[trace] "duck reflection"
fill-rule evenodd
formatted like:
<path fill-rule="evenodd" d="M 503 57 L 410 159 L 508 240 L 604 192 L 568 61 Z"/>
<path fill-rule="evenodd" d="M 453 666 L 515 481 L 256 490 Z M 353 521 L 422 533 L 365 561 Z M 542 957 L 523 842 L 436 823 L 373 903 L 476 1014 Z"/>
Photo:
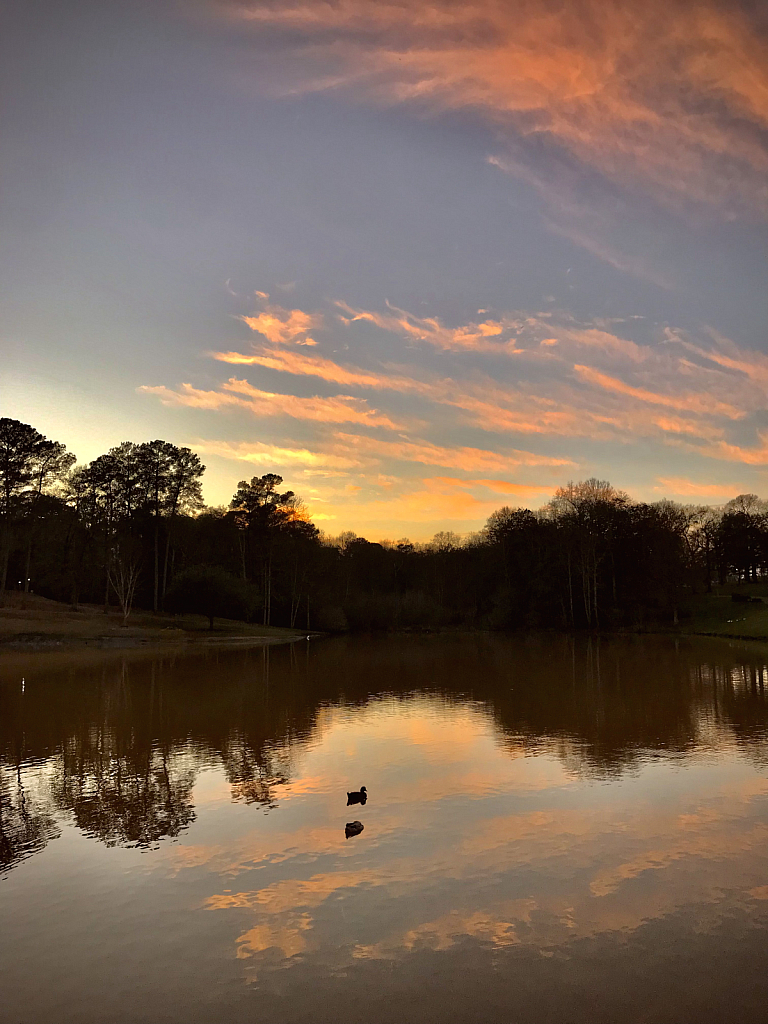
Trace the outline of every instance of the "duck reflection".
<path fill-rule="evenodd" d="M 344 638 L 315 643 L 298 653 L 289 647 L 273 647 L 268 661 L 260 651 L 214 651 L 158 657 L 71 654 L 6 657 L 0 670 L 0 766 L 32 765 L 46 781 L 33 805 L 6 782 L 0 792 L 0 827 L 3 864 L 13 866 L 57 835 L 56 818 L 69 817 L 83 832 L 107 845 L 149 847 L 182 834 L 195 820 L 193 792 L 201 768 L 221 767 L 234 800 L 267 811 L 278 807 L 283 789 L 297 776 L 303 754 L 321 739 L 327 708 L 344 708 L 349 715 L 385 694 L 407 706 L 415 693 L 427 691 L 448 706 L 482 708 L 508 753 L 547 751 L 575 777 L 615 777 L 649 756 L 683 756 L 698 746 L 734 740 L 751 760 L 768 765 L 768 709 L 765 692 L 768 668 L 758 656 L 722 642 L 665 638 L 586 639 L 467 636 L 384 639 Z M 348 792 L 348 805 L 367 803 L 367 789 Z M 24 693 L 17 680 L 27 678 Z"/>

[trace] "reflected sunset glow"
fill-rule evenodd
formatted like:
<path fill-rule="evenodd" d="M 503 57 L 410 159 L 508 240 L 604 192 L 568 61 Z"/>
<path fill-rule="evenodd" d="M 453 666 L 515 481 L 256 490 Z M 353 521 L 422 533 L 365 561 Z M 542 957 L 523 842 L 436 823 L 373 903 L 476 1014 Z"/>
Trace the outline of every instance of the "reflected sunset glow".
<path fill-rule="evenodd" d="M 20 752 L 3 758 L 2 783 L 10 811 L 3 914 L 15 915 L 31 899 L 15 930 L 22 951 L 44 909 L 29 886 L 57 884 L 62 912 L 46 941 L 59 942 L 62 927 L 86 977 L 96 961 L 88 940 L 89 919 L 107 903 L 128 930 L 152 919 L 151 944 L 168 943 L 196 968 L 190 996 L 213 984 L 218 1004 L 268 1021 L 283 1011 L 288 976 L 292 1007 L 315 1013 L 318 985 L 343 985 L 350 972 L 364 985 L 375 976 L 386 999 L 372 1019 L 390 1021 L 416 979 L 455 969 L 454 954 L 484 977 L 488 997 L 507 1005 L 536 961 L 526 1019 L 552 985 L 572 986 L 562 973 L 566 963 L 588 978 L 593 956 L 599 956 L 603 1007 L 616 1006 L 624 955 L 658 974 L 673 948 L 688 956 L 692 915 L 700 941 L 736 949 L 766 926 L 765 876 L 768 871 L 768 714 L 764 689 L 768 667 L 744 648 L 664 638 L 518 640 L 482 635 L 388 640 L 337 640 L 270 651 L 172 655 L 158 662 L 137 655 L 79 667 L 77 698 L 63 681 L 69 656 L 32 656 L 6 669 L 3 750 Z M 446 978 L 445 1020 L 467 1019 L 466 993 Z M 346 808 L 346 792 L 366 784 L 368 804 Z M 21 960 L 13 971 L 17 991 L 33 998 Z M 343 826 L 352 815 L 364 822 L 364 832 L 347 840 Z M 169 988 L 148 982 L 151 1005 Z M 129 952 L 120 969 L 146 971 Z M 26 682 L 23 700 L 15 679 L 23 664 Z M 338 1019 L 363 1020 L 352 1006 Z"/>

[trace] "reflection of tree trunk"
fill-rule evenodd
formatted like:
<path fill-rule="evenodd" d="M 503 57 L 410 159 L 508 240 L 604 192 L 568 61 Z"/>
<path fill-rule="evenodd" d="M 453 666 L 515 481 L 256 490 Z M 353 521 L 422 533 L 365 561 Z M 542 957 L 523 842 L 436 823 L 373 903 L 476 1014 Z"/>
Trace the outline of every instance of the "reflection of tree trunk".
<path fill-rule="evenodd" d="M 270 647 L 268 643 L 265 643 L 262 648 L 262 677 L 265 695 L 268 699 L 269 692 L 270 672 Z"/>
<path fill-rule="evenodd" d="M 157 514 L 155 515 L 154 542 L 154 579 L 153 602 L 153 610 L 156 615 L 159 609 L 159 523 Z"/>
<path fill-rule="evenodd" d="M 597 562 L 596 553 L 593 552 L 593 582 L 592 591 L 594 614 L 595 627 L 599 630 L 599 622 L 597 598 L 598 591 L 597 568 Z"/>

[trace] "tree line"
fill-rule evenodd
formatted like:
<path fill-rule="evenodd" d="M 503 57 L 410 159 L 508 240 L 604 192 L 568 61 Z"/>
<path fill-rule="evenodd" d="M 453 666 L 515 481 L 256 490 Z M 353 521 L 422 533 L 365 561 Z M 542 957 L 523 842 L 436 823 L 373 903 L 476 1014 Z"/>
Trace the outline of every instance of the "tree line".
<path fill-rule="evenodd" d="M 768 571 L 768 506 L 754 495 L 740 495 L 722 507 L 637 502 L 605 481 L 592 479 L 560 487 L 551 502 L 538 511 L 504 506 L 491 515 L 482 531 L 463 540 L 453 533 L 437 533 L 430 543 L 371 542 L 348 531 L 335 538 L 324 537 L 312 523 L 300 498 L 274 472 L 240 481 L 227 507 L 205 507 L 200 486 L 205 468 L 192 450 L 163 441 L 122 443 L 84 466 L 64 446 L 18 420 L 0 417 L 0 600 L 9 589 L 32 592 L 77 606 L 84 603 L 120 609 L 126 620 L 133 607 L 165 613 L 191 611 L 260 623 L 326 630 L 435 627 L 600 629 L 677 621 L 688 597 L 734 580 L 755 581 Z"/>

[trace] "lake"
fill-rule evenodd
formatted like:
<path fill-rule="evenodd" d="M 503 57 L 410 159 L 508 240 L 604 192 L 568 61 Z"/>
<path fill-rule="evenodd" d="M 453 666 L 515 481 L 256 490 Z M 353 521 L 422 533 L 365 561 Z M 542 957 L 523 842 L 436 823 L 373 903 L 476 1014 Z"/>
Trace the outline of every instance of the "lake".
<path fill-rule="evenodd" d="M 258 649 L 149 654 L 87 650 L 41 654 L 4 653 L 0 666 L 0 1022 L 18 1024 L 141 1022 L 623 1022 L 768 1021 L 768 658 L 759 648 L 712 640 L 646 636 L 622 638 L 511 637 L 481 635 L 326 639 Z M 367 804 L 346 807 L 346 792 L 367 786 Z M 362 833 L 346 838 L 345 823 L 361 821 Z"/>

